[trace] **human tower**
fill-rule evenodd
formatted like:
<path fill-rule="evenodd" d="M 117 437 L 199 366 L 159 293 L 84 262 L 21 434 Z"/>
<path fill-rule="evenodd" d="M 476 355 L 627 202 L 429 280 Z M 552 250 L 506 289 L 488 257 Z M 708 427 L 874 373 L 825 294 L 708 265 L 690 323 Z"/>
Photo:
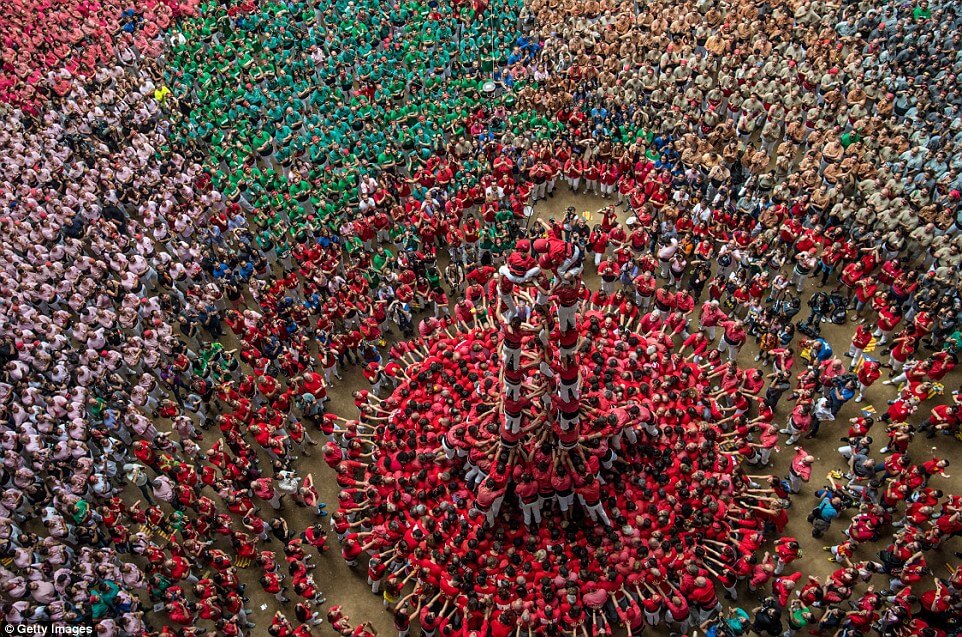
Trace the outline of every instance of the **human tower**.
<path fill-rule="evenodd" d="M 386 400 L 369 393 L 360 397 L 358 420 L 342 421 L 327 454 L 343 488 L 334 524 L 342 539 L 342 553 L 352 566 L 367 553 L 369 582 L 389 602 L 402 629 L 414 617 L 426 631 L 444 625 L 467 626 L 472 630 L 523 625 L 538 633 L 617 624 L 640 629 L 647 612 L 657 615 L 664 606 L 673 616 L 694 622 L 718 610 L 714 581 L 733 591 L 734 582 L 723 579 L 733 564 L 746 565 L 763 541 L 764 526 L 778 516 L 781 502 L 742 471 L 738 454 L 730 450 L 736 427 L 753 425 L 724 399 L 716 401 L 711 378 L 691 354 L 685 358 L 674 343 L 684 339 L 688 304 L 683 293 L 660 295 L 651 312 L 625 314 L 590 293 L 581 278 L 582 256 L 578 247 L 552 234 L 519 241 L 489 286 L 469 288 L 462 303 L 470 304 L 470 320 L 454 322 L 426 337 L 396 346 L 394 354 L 410 365 L 398 373 L 398 385 Z"/>

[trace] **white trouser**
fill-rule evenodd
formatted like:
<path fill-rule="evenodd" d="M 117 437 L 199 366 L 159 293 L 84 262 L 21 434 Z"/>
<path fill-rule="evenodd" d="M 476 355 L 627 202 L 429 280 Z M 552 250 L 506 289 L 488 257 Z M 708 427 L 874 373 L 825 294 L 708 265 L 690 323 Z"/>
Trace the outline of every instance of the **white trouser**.
<path fill-rule="evenodd" d="M 796 273 L 793 280 L 796 282 L 796 291 L 800 294 L 803 290 L 805 282 L 808 276 L 807 274 L 800 274 Z"/>
<path fill-rule="evenodd" d="M 566 332 L 575 329 L 576 327 L 577 304 L 572 306 L 559 305 L 557 311 L 559 322 L 559 330 L 562 332 Z"/>
<path fill-rule="evenodd" d="M 519 369 L 520 361 L 521 350 L 510 348 L 506 346 L 503 346 L 503 360 L 506 366 L 513 370 Z"/>
<path fill-rule="evenodd" d="M 580 389 L 577 381 L 569 384 L 562 382 L 558 388 L 558 396 L 565 402 L 570 402 L 579 397 L 580 395 Z"/>
<path fill-rule="evenodd" d="M 852 359 L 851 367 L 855 367 L 862 358 L 864 353 L 862 348 L 858 348 L 853 344 L 849 347 L 848 353 Z"/>
<path fill-rule="evenodd" d="M 718 347 L 718 351 L 723 354 L 727 354 L 728 360 L 733 360 L 737 358 L 739 346 L 733 345 L 727 342 L 723 337 L 719 343 Z"/>
<path fill-rule="evenodd" d="M 790 489 L 793 493 L 797 493 L 800 491 L 802 484 L 801 478 L 796 474 L 792 471 L 789 471 L 788 477 Z"/>
<path fill-rule="evenodd" d="M 524 524 L 531 527 L 533 521 L 536 525 L 541 523 L 541 512 L 539 502 L 536 501 L 531 503 L 526 503 L 522 502 L 520 506 L 523 514 Z"/>
<path fill-rule="evenodd" d="M 771 455 L 774 449 L 770 447 L 761 447 L 756 449 L 758 454 L 756 461 L 751 464 L 756 464 L 766 466 L 769 464 Z"/>
<path fill-rule="evenodd" d="M 600 521 L 610 528 L 611 522 L 601 502 L 599 502 L 593 505 L 585 505 L 586 510 L 587 510 L 592 520 L 596 522 L 600 520 Z"/>

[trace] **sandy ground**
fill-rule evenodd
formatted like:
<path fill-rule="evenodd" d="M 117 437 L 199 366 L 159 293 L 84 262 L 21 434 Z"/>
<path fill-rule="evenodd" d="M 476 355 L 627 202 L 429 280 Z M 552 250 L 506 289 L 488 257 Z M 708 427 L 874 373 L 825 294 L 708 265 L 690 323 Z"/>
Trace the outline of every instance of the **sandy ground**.
<path fill-rule="evenodd" d="M 798 538 L 803 546 L 803 556 L 786 571 L 800 570 L 804 573 L 825 576 L 837 567 L 828 561 L 822 545 L 840 543 L 849 515 L 844 515 L 821 540 L 812 539 L 806 515 L 816 503 L 813 492 L 827 482 L 826 475 L 834 469 L 844 469 L 844 461 L 837 451 L 847 427 L 847 421 L 867 405 L 874 405 L 879 413 L 883 412 L 895 389 L 881 385 L 881 380 L 867 392 L 863 404 L 846 404 L 835 423 L 824 424 L 817 439 L 802 441 L 805 448 L 817 458 L 812 479 L 794 499 L 786 534 Z M 328 554 L 316 558 L 315 580 L 328 599 L 322 613 L 332 605 L 341 605 L 354 625 L 369 620 L 383 637 L 394 633 L 391 615 L 384 610 L 381 597 L 370 593 L 363 564 L 352 571 L 341 558 L 335 536 L 331 534 Z M 283 607 L 263 591 L 258 581 L 259 567 L 252 565 L 241 572 L 247 584 L 256 635 L 265 635 L 275 610 L 283 608 L 293 622 L 293 603 Z M 611 202 L 596 197 L 573 193 L 562 183 L 554 196 L 536 206 L 536 215 L 541 218 L 561 218 L 568 206 L 594 212 Z M 331 411 L 347 418 L 357 417 L 351 396 L 353 390 L 370 388 L 356 367 L 341 371 L 344 378 L 329 391 Z M 301 475 L 312 472 L 322 500 L 328 503 L 331 511 L 335 510 L 337 489 L 332 472 L 322 460 L 318 446 L 311 457 L 301 457 L 297 462 Z M 936 452 L 940 457 L 959 458 L 960 443 L 950 438 L 929 439 L 915 439 L 911 448 L 912 458 L 919 464 Z M 822 334 L 830 341 L 837 355 L 847 351 L 854 326 L 850 323 L 842 326 L 823 324 Z M 956 539 L 947 543 L 941 550 L 926 555 L 936 574 L 945 576 L 944 561 L 957 562 L 951 553 L 962 549 L 962 543 Z M 292 530 L 299 532 L 314 521 L 310 511 L 287 502 L 282 512 Z M 782 444 L 780 453 L 773 454 L 773 465 L 763 471 L 785 476 L 795 450 Z M 937 479 L 932 483 L 948 493 L 962 493 L 962 472 L 950 466 L 950 479 Z M 738 360 L 742 368 L 753 367 L 756 348 L 751 340 L 742 350 Z M 743 587 L 736 603 L 749 611 L 756 606 L 757 596 Z M 776 423 L 783 424 L 793 403 L 788 402 L 786 393 L 781 402 Z M 877 424 L 873 431 L 876 451 L 884 445 L 884 427 Z M 954 373 L 945 379 L 946 393 L 958 387 L 962 375 Z M 587 264 L 585 271 L 586 280 L 593 289 L 598 286 L 593 264 Z M 858 556 L 871 559 L 884 543 L 863 547 Z M 334 633 L 326 622 L 313 633 L 329 635 Z M 281 545 L 275 541 L 265 546 L 281 555 Z M 205 448 L 213 442 L 214 432 L 208 432 L 204 440 Z M 808 309 L 804 305 L 797 319 L 807 316 Z M 263 502 L 262 514 L 269 514 L 269 506 Z M 877 590 L 887 583 L 880 580 L 875 582 Z M 601 222 L 597 215 L 590 223 Z M 811 282 L 807 294 L 815 289 Z M 154 618 L 155 629 L 161 623 Z M 927 409 L 919 415 L 927 417 Z"/>

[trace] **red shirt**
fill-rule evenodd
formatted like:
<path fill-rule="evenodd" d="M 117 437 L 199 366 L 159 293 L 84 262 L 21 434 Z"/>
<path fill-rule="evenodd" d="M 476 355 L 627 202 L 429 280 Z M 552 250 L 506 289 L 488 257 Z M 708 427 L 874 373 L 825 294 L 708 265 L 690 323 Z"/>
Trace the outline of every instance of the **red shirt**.
<path fill-rule="evenodd" d="M 879 364 L 876 362 L 867 362 L 860 365 L 857 375 L 859 382 L 867 387 L 872 385 L 877 380 L 880 378 L 881 374 L 879 370 Z"/>
<path fill-rule="evenodd" d="M 859 324 L 853 337 L 853 346 L 858 349 L 864 349 L 871 342 L 872 336 L 872 330 L 864 324 Z"/>

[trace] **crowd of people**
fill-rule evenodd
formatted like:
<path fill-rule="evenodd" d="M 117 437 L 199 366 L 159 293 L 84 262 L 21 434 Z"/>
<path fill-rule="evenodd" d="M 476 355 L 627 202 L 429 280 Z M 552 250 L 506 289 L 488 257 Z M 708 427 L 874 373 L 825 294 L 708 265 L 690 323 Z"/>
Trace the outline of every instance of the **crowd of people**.
<path fill-rule="evenodd" d="M 332 2 L 163 2 L 130 7 L 114 2 L 25 2 L 3 12 L 0 250 L 0 342 L 2 609 L 6 622 L 96 622 L 99 635 L 252 633 L 247 586 L 261 586 L 281 607 L 267 629 L 272 635 L 309 635 L 326 600 L 311 572 L 332 527 L 344 559 L 365 569 L 405 636 L 413 619 L 426 634 L 608 633 L 666 622 L 677 632 L 907 634 L 955 634 L 962 598 L 960 571 L 930 572 L 962 530 L 962 502 L 939 486 L 949 461 L 915 454 L 919 434 L 953 443 L 961 419 L 949 383 L 962 335 L 958 86 L 961 16 L 953 3 L 697 2 Z M 813 456 L 796 444 L 886 383 L 890 400 L 851 418 L 834 480 L 811 490 Z M 784 569 L 798 557 L 799 541 L 779 536 L 798 492 L 816 496 L 809 518 L 840 568 L 825 580 Z M 574 210 L 547 224 L 533 222 L 532 207 L 563 188 L 609 199 L 597 219 Z M 372 389 L 356 395 L 360 419 L 338 420 L 325 406 L 348 368 L 361 368 Z M 327 525 L 307 458 L 320 444 L 342 493 Z M 716 584 L 734 598 L 745 580 L 762 604 L 717 614 Z M 777 446 L 796 447 L 787 475 L 746 474 L 778 461 Z M 834 343 L 821 332 L 827 322 L 857 322 L 851 343 Z M 332 607 L 326 616 L 342 635 L 373 634 Z M 318 521 L 301 530 L 286 523 L 296 505 Z M 847 507 L 856 511 L 845 531 L 830 528 Z M 597 291 L 582 284 L 580 269 L 601 279 Z M 653 510 L 636 504 L 641 494 L 659 494 Z"/>
<path fill-rule="evenodd" d="M 324 453 L 341 486 L 340 505 L 332 520 L 344 558 L 353 566 L 366 551 L 368 581 L 394 611 L 396 628 L 403 633 L 413 619 L 426 634 L 510 635 L 515 632 L 608 634 L 618 625 L 637 633 L 646 624 L 670 623 L 682 634 L 718 612 L 717 580 L 734 599 L 738 573 L 761 569 L 755 556 L 768 534 L 780 534 L 789 518 L 765 475 L 761 485 L 743 472 L 740 460 L 761 447 L 750 435 L 777 441 L 771 409 L 750 420 L 744 400 L 759 402 L 764 380 L 759 369 L 745 375 L 732 364 L 722 364 L 718 348 L 706 353 L 708 339 L 696 331 L 683 343 L 694 351 L 685 357 L 675 350 L 674 335 L 682 333 L 695 303 L 686 293 L 659 295 L 651 312 L 641 312 L 630 296 L 590 293 L 580 279 L 579 247 L 563 240 L 560 225 L 550 234 L 520 241 L 488 285 L 474 284 L 465 292 L 491 311 L 472 314 L 452 335 L 445 327 L 392 349 L 393 358 L 411 362 L 393 376 L 398 385 L 385 400 L 372 391 L 357 397 L 361 418 L 338 423 Z M 782 566 L 795 559 L 785 552 Z"/>
<path fill-rule="evenodd" d="M 134 64 L 142 57 L 154 58 L 162 51 L 164 42 L 160 36 L 175 20 L 197 13 L 198 0 L 146 0 L 135 9 L 118 0 L 67 0 L 60 2 L 45 0 L 15 0 L 0 16 L 0 28 L 3 32 L 2 65 L 0 69 L 0 103 L 13 105 L 34 116 L 38 116 L 49 99 L 64 98 L 70 94 L 74 81 L 86 82 L 116 64 Z"/>

